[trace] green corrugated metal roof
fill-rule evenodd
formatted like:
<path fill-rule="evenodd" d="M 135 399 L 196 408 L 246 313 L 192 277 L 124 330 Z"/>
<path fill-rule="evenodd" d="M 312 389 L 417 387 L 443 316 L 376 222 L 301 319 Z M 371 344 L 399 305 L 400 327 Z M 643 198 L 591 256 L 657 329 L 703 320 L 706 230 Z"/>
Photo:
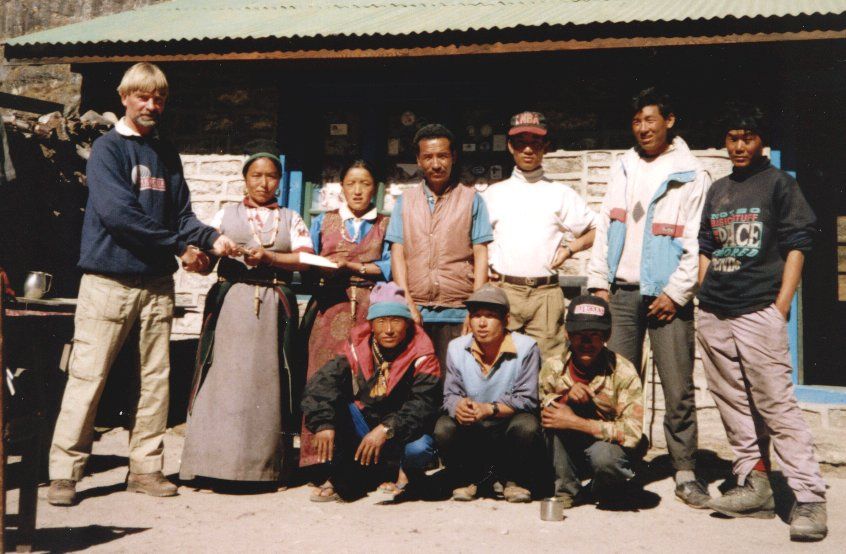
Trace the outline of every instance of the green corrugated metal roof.
<path fill-rule="evenodd" d="M 11 46 L 154 42 L 238 39 L 283 39 L 364 36 L 397 36 L 445 32 L 606 23 L 669 22 L 813 15 L 846 14 L 846 0 L 492 0 L 323 0 L 174 0 L 138 9 L 10 39 L 6 43 Z"/>

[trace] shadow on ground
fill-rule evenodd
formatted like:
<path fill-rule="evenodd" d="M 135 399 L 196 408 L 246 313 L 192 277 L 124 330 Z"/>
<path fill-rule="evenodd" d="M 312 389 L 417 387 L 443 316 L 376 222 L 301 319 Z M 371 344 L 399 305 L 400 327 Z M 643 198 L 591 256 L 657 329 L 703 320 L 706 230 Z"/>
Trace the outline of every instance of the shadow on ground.
<path fill-rule="evenodd" d="M 710 450 L 699 450 L 696 454 L 696 473 L 699 478 L 709 483 L 732 478 L 732 462 L 721 458 L 716 453 Z M 673 477 L 675 472 L 669 454 L 662 454 L 648 461 L 643 461 L 637 471 L 637 481 L 645 485 Z"/>
<path fill-rule="evenodd" d="M 85 527 L 64 527 L 42 528 L 36 529 L 33 546 L 33 550 L 55 553 L 75 552 L 84 550 L 148 530 L 149 528 L 90 525 Z M 17 532 L 13 530 L 7 533 L 8 545 L 17 545 Z"/>
<path fill-rule="evenodd" d="M 128 468 L 128 457 L 116 455 L 92 455 L 89 459 L 86 465 L 86 475 L 91 475 L 108 471 L 117 468 Z"/>

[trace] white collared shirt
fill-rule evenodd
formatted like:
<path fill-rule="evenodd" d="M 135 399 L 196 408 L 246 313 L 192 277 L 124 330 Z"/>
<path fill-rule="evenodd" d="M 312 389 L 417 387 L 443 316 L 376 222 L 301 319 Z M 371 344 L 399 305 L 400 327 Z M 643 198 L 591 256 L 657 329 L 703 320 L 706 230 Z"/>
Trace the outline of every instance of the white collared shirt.
<path fill-rule="evenodd" d="M 359 243 L 361 228 L 363 221 L 374 221 L 378 214 L 377 208 L 375 206 L 360 218 L 356 217 L 349 208 L 346 203 L 342 203 L 339 207 L 339 215 L 344 223 L 349 220 L 351 220 L 354 231 L 353 242 Z"/>
<path fill-rule="evenodd" d="M 120 135 L 129 137 L 130 136 L 140 137 L 141 135 L 127 124 L 125 120 L 127 118 L 123 117 L 115 124 L 115 129 Z"/>

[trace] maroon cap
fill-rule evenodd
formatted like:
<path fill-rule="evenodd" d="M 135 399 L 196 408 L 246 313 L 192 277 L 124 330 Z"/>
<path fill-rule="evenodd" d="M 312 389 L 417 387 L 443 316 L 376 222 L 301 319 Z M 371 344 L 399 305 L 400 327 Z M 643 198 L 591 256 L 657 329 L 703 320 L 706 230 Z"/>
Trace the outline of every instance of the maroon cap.
<path fill-rule="evenodd" d="M 540 136 L 546 136 L 548 132 L 545 116 L 538 112 L 526 111 L 512 116 L 510 123 L 510 128 L 508 132 L 509 137 L 522 133 L 528 133 Z"/>

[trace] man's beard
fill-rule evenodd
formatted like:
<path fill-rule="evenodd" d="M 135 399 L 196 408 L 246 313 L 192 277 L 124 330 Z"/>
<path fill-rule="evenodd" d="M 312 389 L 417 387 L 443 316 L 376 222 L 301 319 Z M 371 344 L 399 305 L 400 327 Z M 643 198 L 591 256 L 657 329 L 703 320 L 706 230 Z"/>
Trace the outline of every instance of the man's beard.
<path fill-rule="evenodd" d="M 133 119 L 137 127 L 151 128 L 155 127 L 158 123 L 158 119 L 149 115 L 140 115 Z"/>

